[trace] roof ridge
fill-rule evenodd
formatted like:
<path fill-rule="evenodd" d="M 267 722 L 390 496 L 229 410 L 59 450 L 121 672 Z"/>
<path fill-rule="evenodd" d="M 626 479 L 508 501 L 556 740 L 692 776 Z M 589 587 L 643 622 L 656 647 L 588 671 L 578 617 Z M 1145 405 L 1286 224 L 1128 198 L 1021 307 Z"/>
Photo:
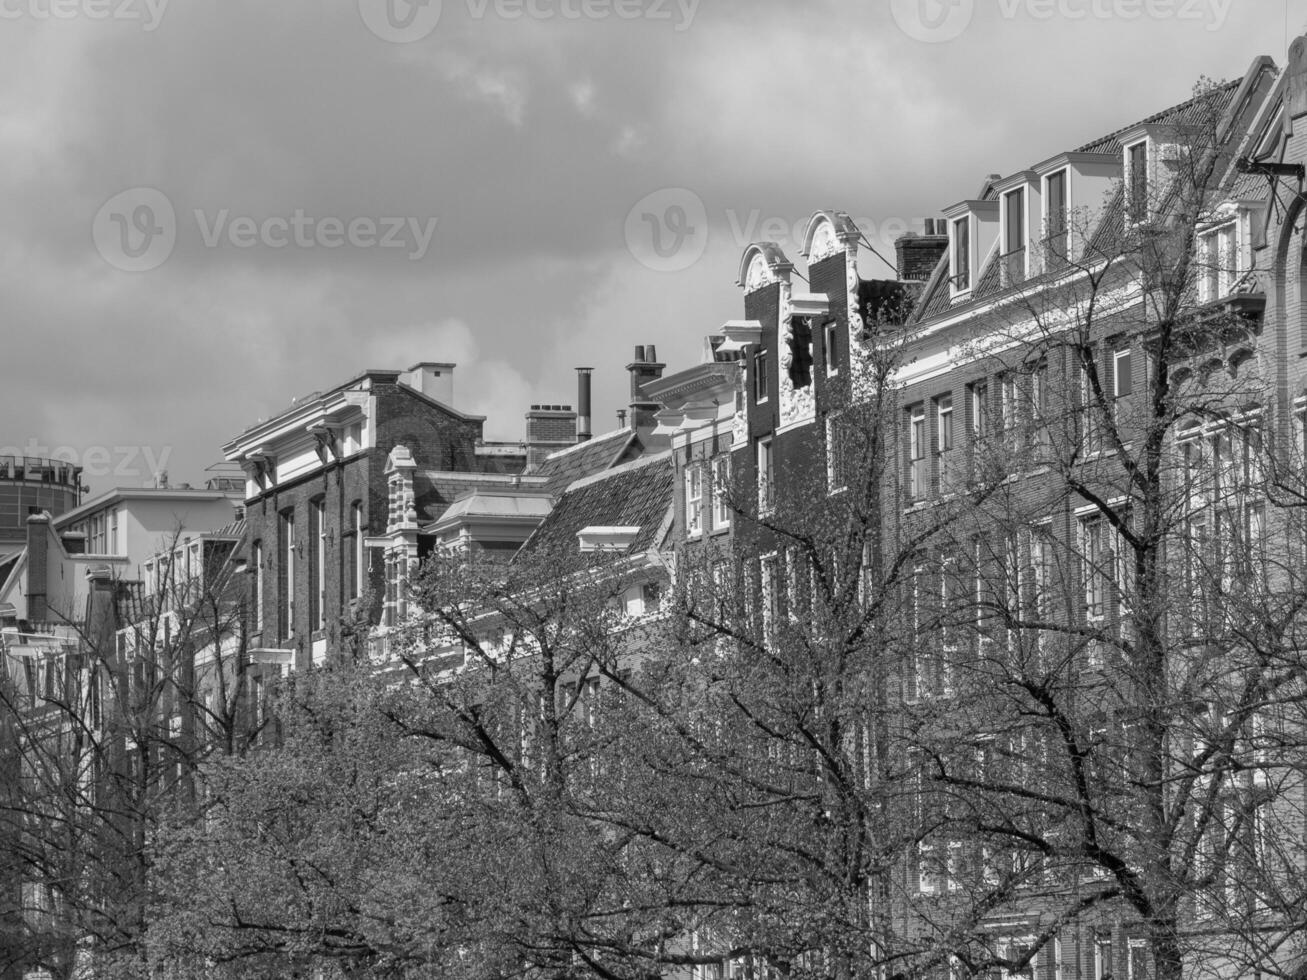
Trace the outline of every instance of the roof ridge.
<path fill-rule="evenodd" d="M 1088 152 L 1090 147 L 1110 141 L 1122 134 L 1141 125 L 1146 125 L 1217 95 L 1233 91 L 1241 84 L 1242 78 L 1216 84 L 1212 89 L 1189 98 L 1181 102 L 1158 111 L 1148 116 L 1119 128 L 1085 143 L 1071 152 Z"/>

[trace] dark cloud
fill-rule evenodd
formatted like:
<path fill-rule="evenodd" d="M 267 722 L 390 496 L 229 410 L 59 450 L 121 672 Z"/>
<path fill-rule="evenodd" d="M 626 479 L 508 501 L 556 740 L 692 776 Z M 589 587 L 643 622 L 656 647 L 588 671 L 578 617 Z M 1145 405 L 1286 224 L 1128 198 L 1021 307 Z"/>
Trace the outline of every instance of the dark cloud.
<path fill-rule="evenodd" d="M 887 5 L 702 0 L 685 19 L 670 2 L 671 19 L 570 19 L 581 0 L 534 0 L 554 17 L 501 18 L 505 1 L 448 0 L 434 31 L 414 44 L 389 44 L 368 31 L 355 0 L 173 0 L 152 32 L 139 23 L 26 16 L 0 21 L 0 312 L 5 322 L 6 442 L 75 447 L 170 446 L 173 478 L 198 480 L 225 440 L 298 393 L 333 384 L 365 366 L 403 366 L 420 359 L 463 359 L 456 382 L 469 410 L 487 414 L 491 437 L 516 438 L 529 401 L 571 401 L 576 364 L 596 366 L 596 425 L 627 400 L 624 367 L 634 344 L 654 342 L 674 368 L 697 359 L 703 334 L 739 313 L 734 281 L 740 248 L 769 228 L 797 261 L 797 236 L 814 208 L 836 206 L 866 221 L 868 236 L 886 251 L 898 228 L 973 193 L 985 173 L 1019 168 L 1184 98 L 1199 75 L 1237 76 L 1256 53 L 1283 59 L 1287 41 L 1278 5 L 1241 4 L 1205 21 L 1070 17 L 1090 5 L 1063 0 L 1048 19 L 1009 1 L 980 3 L 965 31 L 945 44 L 915 42 L 898 29 Z M 414 249 L 236 246 L 226 234 L 210 247 L 203 232 L 216 221 L 291 219 L 298 213 L 313 221 L 398 218 L 436 225 L 420 258 Z M 105 201 L 140 185 L 161 190 L 176 209 L 178 236 L 170 257 L 152 272 L 124 273 L 104 261 L 92 241 L 92 222 Z M 625 221 L 635 203 L 662 188 L 685 188 L 703 205 L 703 256 L 678 272 L 655 272 L 627 249 Z M 1307 17 L 1307 3 L 1292 0 L 1293 25 Z"/>

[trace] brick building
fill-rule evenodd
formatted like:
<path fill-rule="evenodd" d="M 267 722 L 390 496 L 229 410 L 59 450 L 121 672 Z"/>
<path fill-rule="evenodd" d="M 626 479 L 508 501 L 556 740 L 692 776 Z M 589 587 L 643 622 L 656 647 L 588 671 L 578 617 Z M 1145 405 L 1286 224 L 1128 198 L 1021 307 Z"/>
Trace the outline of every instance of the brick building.
<path fill-rule="evenodd" d="M 482 438 L 483 417 L 464 414 L 452 406 L 454 365 L 424 361 L 404 371 L 369 370 L 329 390 L 296 399 L 290 407 L 252 426 L 224 446 L 224 455 L 244 467 L 248 550 L 256 614 L 255 637 L 268 658 L 297 667 L 321 664 L 342 649 L 342 623 L 355 615 L 375 622 L 385 593 L 385 568 L 367 546 L 367 538 L 386 534 L 391 506 L 387 467 L 392 452 L 398 445 L 430 469 L 452 473 L 519 473 L 526 460 L 520 450 L 485 444 Z M 360 609 L 357 602 L 370 593 L 372 606 Z"/>
<path fill-rule="evenodd" d="M 1190 964 L 1232 976 L 1254 964 L 1291 970 L 1305 955 L 1290 912 L 1267 897 L 1303 868 L 1303 787 L 1286 773 L 1302 771 L 1301 718 L 1284 717 L 1299 682 L 1267 672 L 1247 631 L 1270 616 L 1255 605 L 1298 593 L 1307 395 L 1302 209 L 1307 140 L 1307 38 L 1296 40 L 1285 71 L 1259 57 L 1241 78 L 1007 176 L 987 176 L 977 194 L 897 243 L 898 280 L 865 280 L 857 273 L 858 230 L 842 212 L 816 212 L 804 242 L 807 286 L 794 285 L 794 266 L 774 242 L 749 245 L 740 264 L 745 319 L 724 325 L 703 365 L 644 386 L 675 434 L 677 549 L 691 561 L 723 525 L 760 647 L 783 642 L 816 620 L 819 590 L 832 620 L 879 588 L 895 603 L 875 663 L 878 711 L 902 732 L 896 771 L 916 774 L 917 820 L 938 813 L 937 828 L 914 842 L 886 883 L 909 961 L 940 976 L 967 976 L 968 962 L 991 962 L 995 976 L 1152 978 L 1183 931 Z M 1147 875 L 1143 834 L 1148 779 L 1114 784 L 1103 774 L 1152 764 L 1163 781 L 1196 770 L 1211 795 L 1175 803 L 1172 877 L 1183 880 L 1184 925 L 1160 929 L 1131 890 Z M 1013 818 L 1013 801 L 1042 791 L 1050 809 L 1119 828 L 1068 844 L 1029 813 Z M 1184 711 L 1160 694 L 1141 713 L 1141 692 L 1180 669 L 1194 675 Z M 976 890 L 997 896 L 967 934 L 950 934 Z M 1052 795 L 1087 758 L 1097 767 L 1070 805 Z M 1242 696 L 1235 678 L 1275 685 L 1277 705 Z M 1042 704 L 1068 719 L 1061 744 L 1041 728 Z M 951 830 L 960 796 L 988 829 Z M 1140 490 L 1140 453 L 1166 470 Z M 1189 745 L 1160 763 L 1139 747 Z M 1152 558 L 1153 534 L 1167 538 L 1167 559 Z M 1153 568 L 1164 588 L 1145 590 L 1141 575 Z M 1211 766 L 1216 744 L 1239 764 Z M 713 362 L 738 356 L 735 380 Z M 722 410 L 726 388 L 735 388 L 734 411 Z M 729 464 L 733 481 L 707 478 Z"/>

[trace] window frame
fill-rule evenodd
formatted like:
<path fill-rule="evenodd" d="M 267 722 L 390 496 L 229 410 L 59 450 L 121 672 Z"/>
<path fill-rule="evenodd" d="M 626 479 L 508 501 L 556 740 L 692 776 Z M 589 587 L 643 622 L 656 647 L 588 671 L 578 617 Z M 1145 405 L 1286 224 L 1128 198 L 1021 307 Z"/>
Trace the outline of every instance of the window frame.
<path fill-rule="evenodd" d="M 952 220 L 949 225 L 950 233 L 949 247 L 950 265 L 950 285 L 954 296 L 970 292 L 972 287 L 971 250 L 971 218 L 969 214 Z"/>
<path fill-rule="evenodd" d="M 908 427 L 907 454 L 908 496 L 913 503 L 927 499 L 929 495 L 929 433 L 927 425 L 926 406 L 924 400 L 907 407 L 907 423 Z"/>
<path fill-rule="evenodd" d="M 758 438 L 755 445 L 755 456 L 757 475 L 757 500 L 759 513 L 764 515 L 772 512 L 775 507 L 775 485 L 773 436 L 769 434 Z"/>
<path fill-rule="evenodd" d="M 711 531 L 727 530 L 731 523 L 731 515 L 727 493 L 730 481 L 730 454 L 723 453 L 712 458 L 709 464 L 710 472 L 710 483 L 708 489 L 711 501 L 710 509 Z"/>
<path fill-rule="evenodd" d="M 1063 167 L 1042 176 L 1043 230 L 1043 253 L 1045 270 L 1061 269 L 1069 260 L 1069 196 L 1070 172 L 1068 167 Z M 1059 187 L 1060 205 L 1055 205 L 1053 189 L 1054 185 Z"/>
<path fill-rule="evenodd" d="M 1027 261 L 1029 249 L 1027 221 L 1027 200 L 1026 187 L 1022 186 L 1003 193 L 1001 201 L 1001 230 L 1002 252 L 999 257 L 1003 286 L 1011 286 L 1025 280 L 1027 276 Z M 1017 213 L 1012 214 L 1014 206 Z"/>
<path fill-rule="evenodd" d="M 1125 202 L 1126 221 L 1128 226 L 1134 226 L 1147 221 L 1149 215 L 1150 153 L 1149 139 L 1145 137 L 1123 146 L 1122 150 L 1124 158 Z"/>
<path fill-rule="evenodd" d="M 695 460 L 685 466 L 683 477 L 684 501 L 684 512 L 687 538 L 698 538 L 704 533 L 704 509 L 703 505 L 704 489 L 704 479 L 703 464 Z"/>

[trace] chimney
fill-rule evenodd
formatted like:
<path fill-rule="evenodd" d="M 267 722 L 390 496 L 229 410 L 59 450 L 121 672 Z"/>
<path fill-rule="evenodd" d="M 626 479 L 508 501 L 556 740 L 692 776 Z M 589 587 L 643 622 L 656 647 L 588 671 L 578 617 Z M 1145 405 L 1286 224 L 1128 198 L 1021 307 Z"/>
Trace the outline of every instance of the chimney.
<path fill-rule="evenodd" d="M 627 409 L 618 409 L 616 413 L 618 422 L 618 428 L 625 428 L 626 426 Z"/>
<path fill-rule="evenodd" d="M 943 219 L 925 218 L 924 223 L 924 233 L 908 232 L 896 240 L 895 245 L 898 277 L 900 281 L 923 282 L 929 278 L 948 246 L 947 228 Z"/>
<path fill-rule="evenodd" d="M 654 413 L 663 408 L 659 403 L 645 398 L 641 389 L 645 383 L 661 378 L 665 364 L 657 362 L 655 345 L 635 346 L 633 362 L 627 365 L 627 369 L 630 374 L 630 428 L 651 427 L 655 425 Z"/>
<path fill-rule="evenodd" d="M 532 405 L 526 416 L 527 472 L 533 471 L 549 454 L 575 444 L 577 440 L 577 415 L 570 405 Z"/>
<path fill-rule="evenodd" d="M 577 442 L 589 441 L 592 436 L 591 419 L 592 415 L 591 402 L 593 368 L 587 367 L 576 367 L 578 378 L 577 429 Z"/>
<path fill-rule="evenodd" d="M 452 363 L 434 362 L 418 362 L 401 374 L 400 381 L 409 387 L 445 405 L 452 406 L 454 397 L 453 382 L 453 374 L 456 365 Z"/>
<path fill-rule="evenodd" d="M 50 516 L 44 513 L 37 513 L 27 517 L 27 567 L 26 571 L 27 619 L 33 622 L 44 622 L 49 619 L 48 600 L 48 556 L 50 532 Z"/>

